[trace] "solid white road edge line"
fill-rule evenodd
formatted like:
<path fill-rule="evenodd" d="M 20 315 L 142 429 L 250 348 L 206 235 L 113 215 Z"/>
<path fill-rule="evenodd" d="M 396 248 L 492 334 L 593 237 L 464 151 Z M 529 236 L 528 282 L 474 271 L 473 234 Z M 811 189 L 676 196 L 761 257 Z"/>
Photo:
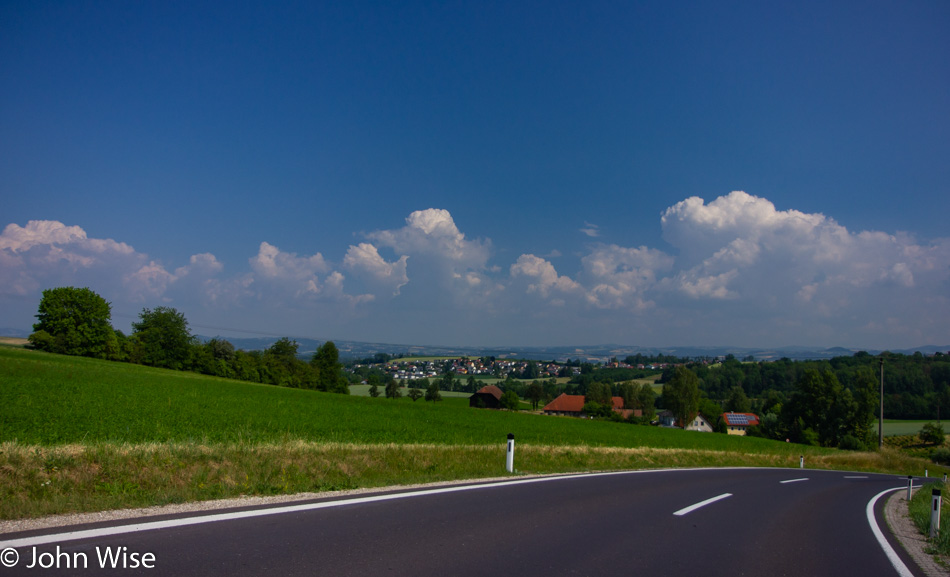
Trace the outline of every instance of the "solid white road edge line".
<path fill-rule="evenodd" d="M 780 484 L 784 484 L 798 482 L 807 481 L 810 479 L 808 478 L 798 478 L 796 479 L 792 479 L 780 481 Z"/>
<path fill-rule="evenodd" d="M 314 510 L 357 504 L 415 497 L 514 485 L 570 479 L 630 474 L 643 474 L 676 471 L 701 471 L 702 469 L 660 469 L 655 470 L 623 471 L 541 477 L 468 485 L 462 485 L 399 493 L 320 502 L 226 513 L 211 514 L 179 519 L 172 519 L 98 528 L 0 541 L 0 549 L 42 545 L 60 542 L 94 538 L 215 522 Z"/>
<path fill-rule="evenodd" d="M 682 516 L 687 514 L 706 505 L 713 503 L 718 501 L 732 496 L 732 493 L 726 493 L 715 497 L 711 498 L 695 504 L 680 510 L 673 513 L 676 516 Z"/>
<path fill-rule="evenodd" d="M 899 488 L 890 489 L 883 491 L 872 498 L 869 502 L 866 508 L 866 513 L 869 524 L 873 533 L 881 547 L 900 577 L 913 577 L 913 573 L 908 568 L 901 560 L 895 551 L 885 537 L 878 525 L 874 513 L 874 507 L 879 498 L 890 492 L 901 490 L 906 490 L 906 487 L 897 487 Z"/>

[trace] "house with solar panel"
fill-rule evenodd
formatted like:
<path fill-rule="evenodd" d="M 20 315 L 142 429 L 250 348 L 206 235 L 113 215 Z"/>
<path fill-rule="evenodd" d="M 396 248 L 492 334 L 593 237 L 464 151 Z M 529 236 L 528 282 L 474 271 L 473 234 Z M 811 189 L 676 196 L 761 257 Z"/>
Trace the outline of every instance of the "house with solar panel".
<path fill-rule="evenodd" d="M 749 427 L 759 425 L 760 423 L 758 416 L 751 413 L 739 413 L 730 412 L 722 414 L 722 418 L 726 425 L 728 435 L 746 435 Z"/>

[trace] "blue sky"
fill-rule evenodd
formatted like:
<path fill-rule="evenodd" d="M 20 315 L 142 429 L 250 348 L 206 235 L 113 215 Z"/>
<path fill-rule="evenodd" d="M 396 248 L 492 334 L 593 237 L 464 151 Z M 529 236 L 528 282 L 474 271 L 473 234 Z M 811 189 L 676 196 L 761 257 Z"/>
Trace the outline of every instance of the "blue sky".
<path fill-rule="evenodd" d="M 172 306 L 185 313 L 196 333 L 246 337 L 255 333 L 397 343 L 505 346 L 613 343 L 632 345 L 834 346 L 892 348 L 950 344 L 950 161 L 950 4 L 935 2 L 863 2 L 397 3 L 5 2 L 0 11 L 0 327 L 30 329 L 43 288 L 87 285 L 112 303 L 116 327 L 125 330 L 143 307 Z"/>

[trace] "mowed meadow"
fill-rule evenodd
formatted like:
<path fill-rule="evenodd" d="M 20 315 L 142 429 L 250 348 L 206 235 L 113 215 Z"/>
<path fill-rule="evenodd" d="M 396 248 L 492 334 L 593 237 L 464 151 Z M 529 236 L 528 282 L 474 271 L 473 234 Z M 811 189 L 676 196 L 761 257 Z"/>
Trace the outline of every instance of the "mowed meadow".
<path fill-rule="evenodd" d="M 895 451 L 855 453 L 756 439 L 515 412 L 471 409 L 466 398 L 448 397 L 440 403 L 351 396 L 262 385 L 127 364 L 43 353 L 16 347 L 0 347 L 0 518 L 11 519 L 61 513 L 156 505 L 247 495 L 270 495 L 504 476 L 507 434 L 516 435 L 516 474 L 538 474 L 620 469 L 709 466 L 759 466 L 798 467 L 801 454 L 809 467 L 891 472 L 902 475 L 943 470 Z"/>

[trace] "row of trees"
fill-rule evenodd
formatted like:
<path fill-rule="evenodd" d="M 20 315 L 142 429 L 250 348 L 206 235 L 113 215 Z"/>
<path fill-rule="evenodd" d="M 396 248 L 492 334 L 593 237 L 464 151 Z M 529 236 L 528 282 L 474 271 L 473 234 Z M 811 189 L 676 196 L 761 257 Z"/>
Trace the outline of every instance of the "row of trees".
<path fill-rule="evenodd" d="M 770 395 L 780 394 L 786 397 L 794 392 L 806 372 L 816 371 L 820 374 L 831 371 L 843 388 L 852 389 L 870 378 L 880 384 L 881 359 L 884 361 L 884 412 L 890 419 L 939 419 L 939 410 L 950 413 L 950 355 L 940 354 L 925 356 L 918 352 L 912 355 L 885 353 L 875 356 L 865 352 L 859 352 L 851 356 L 843 356 L 821 361 L 793 361 L 785 358 L 767 362 L 742 362 L 729 356 L 722 364 L 689 364 L 700 380 L 702 390 L 711 399 L 726 400 L 738 386 L 749 398 L 764 400 Z M 671 367 L 664 371 L 661 383 L 672 379 L 675 368 Z M 753 406 L 755 412 L 762 408 Z"/>
<path fill-rule="evenodd" d="M 298 357 L 298 343 L 284 337 L 263 352 L 237 350 L 226 340 L 216 338 L 202 344 L 191 334 L 186 317 L 174 308 L 166 307 L 142 310 L 137 321 L 132 323 L 133 333 L 128 336 L 111 327 L 111 305 L 100 296 L 87 288 L 61 287 L 44 291 L 36 316 L 38 320 L 29 339 L 34 348 L 61 354 L 93 357 L 177 370 L 188 370 L 204 374 L 277 385 L 342 393 L 349 393 L 348 382 L 343 372 L 338 350 L 332 341 L 327 341 L 313 355 L 308 363 Z"/>
<path fill-rule="evenodd" d="M 874 438 L 873 424 L 879 399 L 877 385 L 870 370 L 859 371 L 848 387 L 844 386 L 832 370 L 821 372 L 810 367 L 801 374 L 791 394 L 774 393 L 766 398 L 762 407 L 761 424 L 749 432 L 754 435 L 805 444 L 854 449 L 863 449 L 872 445 Z M 672 378 L 663 386 L 662 405 L 673 413 L 678 421 L 684 423 L 691 421 L 697 413 L 703 413 L 706 417 L 714 420 L 724 411 L 748 412 L 751 403 L 741 387 L 733 387 L 724 407 L 710 400 L 701 388 L 701 381 L 695 372 L 683 365 L 675 368 Z"/>

